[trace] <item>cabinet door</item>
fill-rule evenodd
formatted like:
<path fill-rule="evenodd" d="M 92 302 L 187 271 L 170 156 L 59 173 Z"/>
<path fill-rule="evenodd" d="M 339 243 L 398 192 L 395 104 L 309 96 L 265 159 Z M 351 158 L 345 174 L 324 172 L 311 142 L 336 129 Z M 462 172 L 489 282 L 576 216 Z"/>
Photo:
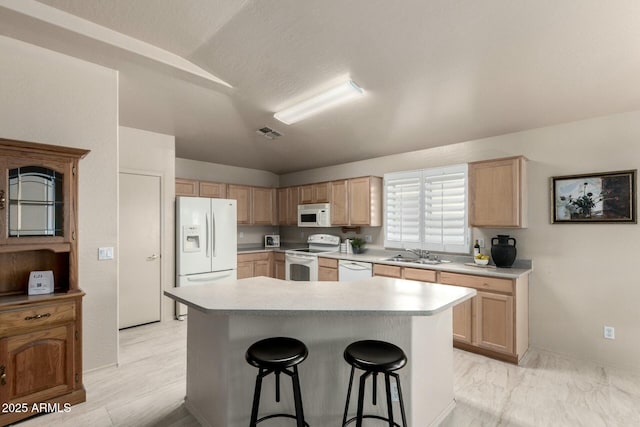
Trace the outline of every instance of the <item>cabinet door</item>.
<path fill-rule="evenodd" d="M 287 225 L 297 225 L 298 221 L 298 206 L 300 203 L 300 187 L 290 187 L 288 190 L 288 204 L 287 221 Z"/>
<path fill-rule="evenodd" d="M 192 180 L 179 178 L 175 178 L 175 196 L 182 196 L 195 197 L 199 196 L 199 182 L 196 180 Z"/>
<path fill-rule="evenodd" d="M 237 265 L 237 278 L 240 279 L 254 277 L 254 261 L 242 261 L 238 260 Z"/>
<path fill-rule="evenodd" d="M 251 224 L 251 187 L 240 185 L 228 184 L 228 199 L 233 199 L 237 201 L 237 224 Z"/>
<path fill-rule="evenodd" d="M 319 266 L 318 269 L 318 280 L 321 281 L 338 281 L 338 270 L 334 268 Z"/>
<path fill-rule="evenodd" d="M 78 164 L 71 160 L 65 161 L 48 160 L 38 157 L 30 158 L 26 156 L 22 158 L 6 157 L 2 163 L 0 190 L 4 193 L 5 205 L 0 216 L 0 243 L 19 244 L 72 242 L 75 238 L 75 228 L 76 220 L 72 202 L 75 186 L 74 174 Z"/>
<path fill-rule="evenodd" d="M 325 182 L 321 183 L 313 184 L 313 203 L 329 203 L 330 199 L 331 189 L 330 182 Z"/>
<path fill-rule="evenodd" d="M 0 387 L 0 401 L 5 402 L 13 401 L 24 402 L 42 402 L 73 390 L 74 378 L 74 322 L 63 325 L 33 332 L 7 337 L 0 340 L 0 355 L 5 365 L 6 384 Z"/>
<path fill-rule="evenodd" d="M 373 264 L 373 276 L 382 276 L 394 278 L 401 278 L 402 276 L 401 267 L 397 266 L 393 266 L 384 264 Z"/>
<path fill-rule="evenodd" d="M 470 344 L 472 343 L 472 312 L 473 298 L 453 306 L 453 340 Z"/>
<path fill-rule="evenodd" d="M 256 276 L 260 276 L 271 277 L 271 260 L 265 260 L 267 261 L 262 260 L 264 261 L 255 261 L 254 264 L 254 277 Z"/>
<path fill-rule="evenodd" d="M 276 220 L 276 189 L 274 188 L 253 187 L 252 190 L 252 224 L 269 225 L 277 225 Z"/>
<path fill-rule="evenodd" d="M 382 179 L 378 177 L 363 177 L 361 178 L 354 178 L 349 180 L 349 211 L 350 225 L 357 225 L 382 226 Z"/>
<path fill-rule="evenodd" d="M 477 296 L 473 298 L 474 304 L 473 308 L 474 316 L 474 344 L 484 348 L 510 354 L 514 354 L 513 309 L 513 296 L 483 292 L 477 292 Z"/>
<path fill-rule="evenodd" d="M 331 223 L 333 226 L 340 225 L 349 225 L 348 187 L 348 180 L 331 181 Z"/>
<path fill-rule="evenodd" d="M 281 260 L 276 260 L 274 263 L 274 267 L 275 271 L 274 273 L 274 277 L 278 279 L 285 280 L 286 276 L 286 264 L 284 260 L 280 261 Z"/>
<path fill-rule="evenodd" d="M 522 157 L 509 158 L 469 163 L 469 220 L 471 226 L 484 227 L 526 227 L 526 193 L 525 178 L 526 160 Z"/>
<path fill-rule="evenodd" d="M 288 225 L 288 218 L 287 218 L 289 210 L 289 188 L 279 188 L 277 191 L 277 211 L 278 225 Z"/>
<path fill-rule="evenodd" d="M 409 268 L 405 267 L 403 270 L 403 278 L 409 280 L 416 280 L 426 282 L 430 282 L 434 283 L 437 282 L 437 272 L 433 270 L 422 269 L 416 268 Z"/>
<path fill-rule="evenodd" d="M 205 182 L 201 181 L 199 184 L 199 197 L 220 198 L 226 198 L 226 184 L 222 183 L 210 182 Z"/>
<path fill-rule="evenodd" d="M 314 203 L 314 189 L 313 185 L 305 185 L 300 187 L 300 204 L 309 204 Z"/>

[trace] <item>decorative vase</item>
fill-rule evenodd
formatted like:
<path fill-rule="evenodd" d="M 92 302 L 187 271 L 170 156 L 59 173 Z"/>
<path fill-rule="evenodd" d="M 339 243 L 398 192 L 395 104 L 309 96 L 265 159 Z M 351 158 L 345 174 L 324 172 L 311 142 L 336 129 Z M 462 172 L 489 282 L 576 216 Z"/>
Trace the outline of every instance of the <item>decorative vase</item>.
<path fill-rule="evenodd" d="M 499 235 L 491 239 L 492 246 L 491 249 L 491 256 L 494 262 L 497 267 L 511 267 L 515 261 L 517 252 L 516 247 L 516 239 L 506 235 Z M 510 245 L 511 240 L 514 244 Z"/>
<path fill-rule="evenodd" d="M 355 254 L 360 254 L 364 252 L 364 249 L 362 247 L 358 246 L 357 247 L 352 245 L 352 253 Z"/>

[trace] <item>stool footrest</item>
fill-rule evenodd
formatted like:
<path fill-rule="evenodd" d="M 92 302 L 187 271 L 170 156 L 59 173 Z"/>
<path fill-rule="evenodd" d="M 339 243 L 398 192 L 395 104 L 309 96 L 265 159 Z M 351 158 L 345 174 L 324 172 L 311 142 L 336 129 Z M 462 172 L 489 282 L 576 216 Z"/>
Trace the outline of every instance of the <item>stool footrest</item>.
<path fill-rule="evenodd" d="M 371 419 L 376 419 L 384 421 L 389 422 L 389 419 L 381 416 L 375 415 L 364 415 L 363 414 L 362 419 L 367 419 L 367 418 Z M 357 416 L 353 417 L 346 421 L 343 425 L 343 427 L 357 420 Z M 393 424 L 394 426 L 401 427 L 398 423 L 394 421 Z"/>
<path fill-rule="evenodd" d="M 281 413 L 283 414 L 273 414 L 265 416 L 257 420 L 256 423 L 257 424 L 265 420 L 273 418 L 282 417 L 290 418 L 295 420 L 298 418 L 294 415 Z M 303 424 L 307 427 L 309 427 L 309 425 L 305 420 Z"/>

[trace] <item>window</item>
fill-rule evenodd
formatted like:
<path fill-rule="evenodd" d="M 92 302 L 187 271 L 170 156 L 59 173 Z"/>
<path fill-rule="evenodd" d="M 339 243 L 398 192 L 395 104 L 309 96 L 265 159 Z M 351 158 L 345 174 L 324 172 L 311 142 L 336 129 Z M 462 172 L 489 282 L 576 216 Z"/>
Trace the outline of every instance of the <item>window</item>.
<path fill-rule="evenodd" d="M 385 247 L 408 248 L 419 248 L 434 251 L 469 253 L 469 236 L 467 220 L 467 164 L 444 167 L 384 174 L 384 209 Z"/>

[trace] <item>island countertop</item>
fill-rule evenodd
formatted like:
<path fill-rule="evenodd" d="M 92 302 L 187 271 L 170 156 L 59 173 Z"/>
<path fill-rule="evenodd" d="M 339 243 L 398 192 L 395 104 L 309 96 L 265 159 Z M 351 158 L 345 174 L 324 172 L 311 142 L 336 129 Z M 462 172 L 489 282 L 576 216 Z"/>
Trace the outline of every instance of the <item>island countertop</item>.
<path fill-rule="evenodd" d="M 231 314 L 235 313 L 254 314 L 333 313 L 427 316 L 434 315 L 476 295 L 476 291 L 469 288 L 383 277 L 378 276 L 351 282 L 314 281 L 310 282 L 289 281 L 265 277 L 258 277 L 236 280 L 219 281 L 212 285 L 198 285 L 175 288 L 165 291 L 165 295 L 190 307 L 205 313 Z"/>

